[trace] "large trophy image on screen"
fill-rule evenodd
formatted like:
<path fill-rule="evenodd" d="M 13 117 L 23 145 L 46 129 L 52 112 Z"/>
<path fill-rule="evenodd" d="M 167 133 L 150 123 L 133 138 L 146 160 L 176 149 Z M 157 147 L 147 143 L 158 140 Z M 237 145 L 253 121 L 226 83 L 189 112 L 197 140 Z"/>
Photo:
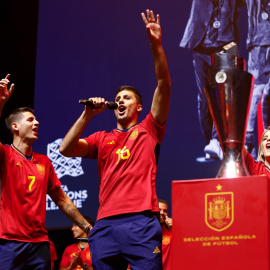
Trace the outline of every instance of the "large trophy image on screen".
<path fill-rule="evenodd" d="M 217 178 L 231 178 L 249 175 L 242 160 L 242 150 L 244 146 L 247 120 L 249 109 L 250 99 L 253 87 L 253 76 L 245 70 L 245 60 L 237 55 L 237 49 L 235 44 L 230 44 L 224 47 L 224 50 L 219 53 L 212 54 L 212 59 L 213 67 L 209 72 L 209 84 L 204 89 L 210 111 L 215 124 L 223 151 L 223 160 L 217 174 Z"/>

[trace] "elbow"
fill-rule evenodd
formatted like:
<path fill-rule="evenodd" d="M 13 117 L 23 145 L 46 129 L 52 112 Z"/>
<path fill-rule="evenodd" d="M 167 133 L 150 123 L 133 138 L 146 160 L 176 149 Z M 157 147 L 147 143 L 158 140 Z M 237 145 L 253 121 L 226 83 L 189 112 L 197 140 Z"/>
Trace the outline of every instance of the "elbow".
<path fill-rule="evenodd" d="M 66 147 L 62 144 L 61 144 L 59 148 L 59 150 L 60 154 L 66 157 L 71 157 L 70 153 L 69 152 Z"/>
<path fill-rule="evenodd" d="M 62 147 L 62 143 L 59 148 L 59 150 L 60 154 L 61 154 L 65 156 L 66 152 L 65 154 L 65 149 L 63 145 Z"/>
<path fill-rule="evenodd" d="M 62 143 L 59 148 L 59 150 L 60 154 L 61 154 L 66 157 L 70 158 L 75 157 L 80 157 L 86 155 L 86 153 L 84 154 L 81 153 L 81 150 L 78 145 L 72 146 L 66 146 L 66 145 Z"/>

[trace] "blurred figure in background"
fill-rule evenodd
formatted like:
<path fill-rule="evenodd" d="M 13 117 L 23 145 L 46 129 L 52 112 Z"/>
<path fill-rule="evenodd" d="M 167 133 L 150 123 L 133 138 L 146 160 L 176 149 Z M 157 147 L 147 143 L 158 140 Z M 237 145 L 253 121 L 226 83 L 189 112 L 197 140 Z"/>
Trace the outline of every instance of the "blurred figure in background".
<path fill-rule="evenodd" d="M 253 75 L 255 79 L 247 127 L 245 147 L 255 160 L 257 157 L 257 140 L 255 135 L 257 119 L 257 112 L 258 106 L 261 100 L 262 117 L 263 127 L 265 131 L 270 124 L 270 48 L 270 23 L 269 19 L 270 15 L 270 0 L 245 0 L 247 6 L 248 16 L 248 27 L 247 48 L 249 52 L 248 67 L 248 71 Z M 259 122 L 262 119 L 258 119 Z"/>
<path fill-rule="evenodd" d="M 160 222 L 162 230 L 162 253 L 163 269 L 166 270 L 172 270 L 172 256 L 171 252 L 172 236 L 172 218 L 168 218 L 168 205 L 166 201 L 161 199 L 158 200 L 158 201 L 160 213 Z"/>
<path fill-rule="evenodd" d="M 71 245 L 66 248 L 62 256 L 62 258 L 61 262 L 59 266 L 59 270 L 74 270 L 72 269 L 79 270 L 84 269 L 91 270 L 93 269 L 92 264 L 89 245 L 88 242 L 88 235 L 80 228 L 75 224 L 74 223 L 71 229 L 71 230 L 74 236 L 74 239 L 78 239 L 78 242 Z M 94 226 L 94 222 L 90 217 L 84 216 L 85 220 L 86 220 L 93 226 Z"/>
<path fill-rule="evenodd" d="M 212 67 L 211 54 L 222 51 L 224 46 L 234 41 L 239 46 L 239 38 L 238 19 L 239 7 L 243 5 L 242 0 L 193 0 L 189 19 L 182 39 L 179 47 L 193 49 L 193 62 L 197 86 L 198 88 L 198 112 L 201 129 L 206 140 L 206 145 L 204 149 L 205 157 L 196 159 L 201 162 L 223 158 L 223 153 L 219 142 L 217 133 L 208 106 L 204 92 L 204 87 L 209 84 L 208 73 L 210 68 Z"/>

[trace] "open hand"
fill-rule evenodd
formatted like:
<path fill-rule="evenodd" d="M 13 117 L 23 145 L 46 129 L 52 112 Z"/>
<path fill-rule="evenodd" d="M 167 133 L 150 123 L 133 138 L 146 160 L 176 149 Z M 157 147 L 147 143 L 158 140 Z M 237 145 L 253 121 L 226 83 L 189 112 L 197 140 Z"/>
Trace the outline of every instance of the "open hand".
<path fill-rule="evenodd" d="M 155 17 L 154 12 L 151 10 L 150 12 L 147 8 L 146 12 L 146 16 L 144 13 L 141 13 L 142 18 L 146 26 L 147 32 L 148 37 L 150 41 L 150 43 L 159 42 L 160 44 L 161 40 L 161 32 L 160 21 L 160 17 L 158 13 L 155 20 Z"/>
<path fill-rule="evenodd" d="M 9 89 L 8 88 L 8 84 L 10 83 L 9 79 L 10 75 L 9 73 L 5 78 L 0 81 L 0 101 L 6 102 L 8 100 L 12 93 L 14 89 L 15 85 L 13 84 L 12 83 Z"/>

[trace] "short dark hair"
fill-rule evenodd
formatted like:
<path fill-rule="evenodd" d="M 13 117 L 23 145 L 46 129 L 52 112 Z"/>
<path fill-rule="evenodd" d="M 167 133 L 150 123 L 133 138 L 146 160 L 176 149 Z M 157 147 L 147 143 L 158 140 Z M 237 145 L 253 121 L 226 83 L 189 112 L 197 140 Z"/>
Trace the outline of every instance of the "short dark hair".
<path fill-rule="evenodd" d="M 90 223 L 92 227 L 93 227 L 95 223 L 93 219 L 92 219 L 88 216 L 83 216 L 86 221 L 88 221 L 89 225 Z"/>
<path fill-rule="evenodd" d="M 12 136 L 13 134 L 12 127 L 12 123 L 13 123 L 20 120 L 22 117 L 22 113 L 26 112 L 30 112 L 30 113 L 34 114 L 34 110 L 28 107 L 22 107 L 15 109 L 6 117 L 5 121 L 7 129 L 11 132 Z"/>
<path fill-rule="evenodd" d="M 167 205 L 168 208 L 168 203 L 164 200 L 162 199 L 158 199 L 158 203 L 163 203 Z"/>
<path fill-rule="evenodd" d="M 121 86 L 117 89 L 116 94 L 116 95 L 120 92 L 124 90 L 126 90 L 130 91 L 134 93 L 137 101 L 141 106 L 143 101 L 142 102 L 142 98 L 141 95 L 137 89 L 131 86 L 123 85 L 125 86 Z"/>

